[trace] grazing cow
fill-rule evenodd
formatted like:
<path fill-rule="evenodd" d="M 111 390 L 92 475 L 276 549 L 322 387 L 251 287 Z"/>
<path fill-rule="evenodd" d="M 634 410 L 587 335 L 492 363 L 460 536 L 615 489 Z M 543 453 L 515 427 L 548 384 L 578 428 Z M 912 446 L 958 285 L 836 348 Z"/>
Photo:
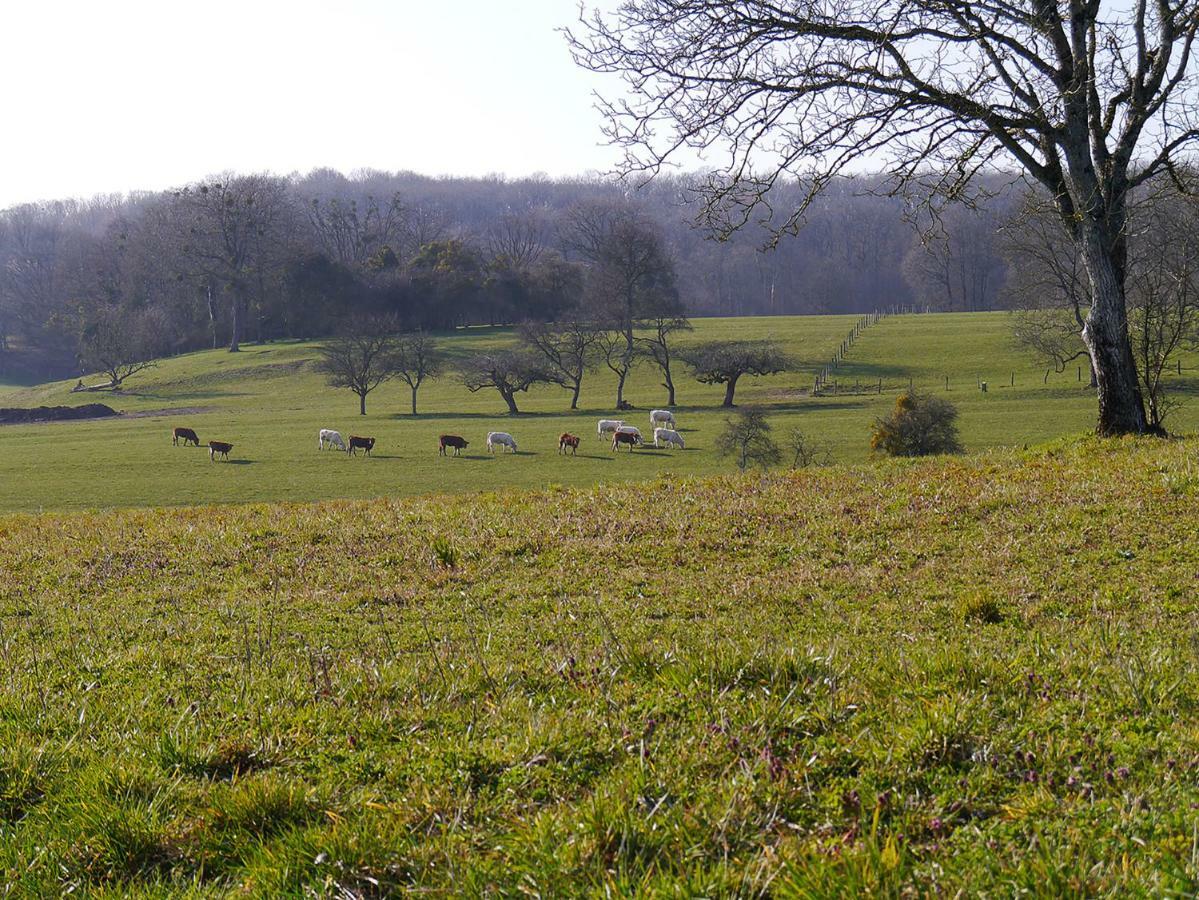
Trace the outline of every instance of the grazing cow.
<path fill-rule="evenodd" d="M 375 442 L 375 437 L 366 437 L 351 435 L 349 439 L 348 451 L 350 455 L 356 455 L 356 449 L 363 449 L 366 456 L 370 456 Z"/>
<path fill-rule="evenodd" d="M 501 446 L 505 448 L 504 452 L 511 448 L 512 452 L 517 452 L 517 444 L 513 437 L 508 433 L 502 432 L 489 432 L 487 438 L 486 445 L 489 453 L 494 452 L 494 446 Z"/>
<path fill-rule="evenodd" d="M 445 456 L 447 447 L 452 448 L 455 456 L 461 456 L 461 450 L 467 447 L 469 442 L 457 435 L 443 434 L 439 436 L 439 455 Z"/>
<path fill-rule="evenodd" d="M 568 447 L 571 451 L 571 455 L 577 455 L 577 451 L 580 441 L 579 437 L 569 433 L 562 433 L 559 439 L 559 453 L 565 454 Z"/>
<path fill-rule="evenodd" d="M 323 450 L 326 444 L 330 447 L 335 447 L 343 451 L 348 450 L 339 432 L 329 429 L 320 429 L 318 440 L 318 449 Z"/>
<path fill-rule="evenodd" d="M 677 429 L 677 425 L 673 413 L 668 410 L 652 410 L 650 413 L 650 427 L 653 428 L 660 426 L 668 426 L 672 429 Z"/>
<path fill-rule="evenodd" d="M 638 443 L 644 443 L 642 435 L 639 429 L 634 426 L 628 425 L 622 425 L 616 429 L 615 433 L 621 433 L 634 435 L 636 438 Z"/>
<path fill-rule="evenodd" d="M 655 428 L 653 433 L 654 435 L 654 447 L 660 447 L 662 443 L 671 447 L 676 446 L 680 449 L 684 449 L 685 445 L 682 436 L 675 430 L 664 428 Z"/>
<path fill-rule="evenodd" d="M 602 440 L 606 434 L 614 432 L 624 424 L 623 420 L 618 420 L 602 419 L 598 421 L 597 432 L 597 437 Z"/>
<path fill-rule="evenodd" d="M 172 444 L 177 446 L 181 438 L 184 442 L 184 447 L 191 443 L 197 447 L 200 445 L 197 434 L 193 429 L 184 427 L 175 427 L 173 430 Z"/>
<path fill-rule="evenodd" d="M 634 430 L 630 431 L 620 430 L 613 432 L 612 450 L 617 451 L 618 447 L 623 444 L 628 444 L 630 453 L 633 451 L 634 446 L 642 444 L 643 440 L 640 434 Z"/>
<path fill-rule="evenodd" d="M 219 454 L 226 460 L 228 460 L 228 454 L 233 448 L 233 444 L 216 440 L 207 442 L 210 450 L 210 460 L 215 461 L 215 457 Z"/>

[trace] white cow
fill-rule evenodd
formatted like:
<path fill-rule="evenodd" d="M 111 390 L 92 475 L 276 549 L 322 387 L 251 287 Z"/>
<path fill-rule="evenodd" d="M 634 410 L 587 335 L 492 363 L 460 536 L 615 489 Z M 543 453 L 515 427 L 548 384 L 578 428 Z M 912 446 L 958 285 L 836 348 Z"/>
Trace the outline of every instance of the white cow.
<path fill-rule="evenodd" d="M 664 426 L 668 426 L 672 429 L 677 429 L 677 424 L 672 411 L 656 409 L 650 412 L 650 427 L 654 428 L 660 425 Z"/>
<path fill-rule="evenodd" d="M 321 429 L 319 433 L 318 444 L 318 449 L 323 450 L 327 444 L 331 447 L 335 447 L 344 451 L 347 450 L 346 446 L 341 436 L 338 431 L 327 429 Z"/>
<path fill-rule="evenodd" d="M 511 448 L 512 452 L 517 452 L 517 444 L 513 437 L 508 433 L 502 432 L 488 432 L 486 444 L 489 452 L 494 452 L 494 446 L 501 446 L 505 448 Z"/>
<path fill-rule="evenodd" d="M 622 420 L 602 419 L 598 421 L 597 432 L 597 437 L 602 440 L 606 435 L 613 432 L 625 424 Z"/>
<path fill-rule="evenodd" d="M 672 447 L 677 445 L 678 449 L 684 449 L 685 445 L 682 436 L 675 430 L 664 428 L 655 428 L 653 433 L 654 435 L 654 447 L 660 447 L 662 443 Z"/>

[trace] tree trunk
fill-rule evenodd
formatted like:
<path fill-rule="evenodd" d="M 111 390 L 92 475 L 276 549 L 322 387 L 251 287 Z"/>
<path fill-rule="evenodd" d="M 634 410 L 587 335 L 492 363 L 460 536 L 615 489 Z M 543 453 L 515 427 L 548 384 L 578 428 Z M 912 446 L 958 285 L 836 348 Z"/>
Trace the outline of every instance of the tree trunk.
<path fill-rule="evenodd" d="M 627 376 L 627 367 L 617 372 L 618 380 L 616 409 L 621 410 L 625 409 L 625 401 L 623 395 L 624 386 Z"/>
<path fill-rule="evenodd" d="M 417 394 L 418 388 L 414 386 L 411 389 L 411 414 L 416 417 L 417 414 Z"/>
<path fill-rule="evenodd" d="M 519 411 L 516 404 L 514 394 L 513 392 L 501 390 L 501 393 L 507 404 L 509 412 L 509 414 L 517 414 Z"/>
<path fill-rule="evenodd" d="M 571 410 L 577 410 L 578 406 L 578 401 L 581 390 L 581 380 L 575 380 L 573 385 L 572 396 L 570 407 Z"/>
<path fill-rule="evenodd" d="M 366 394 L 364 393 L 359 394 L 360 404 L 360 415 L 365 416 L 366 414 Z"/>
<path fill-rule="evenodd" d="M 1149 428 L 1128 329 L 1126 301 L 1122 279 L 1119 275 L 1110 242 L 1106 241 L 1098 226 L 1092 226 L 1084 237 L 1084 256 L 1093 299 L 1082 332 L 1082 339 L 1089 353 L 1097 384 L 1099 407 L 1097 433 L 1102 436 L 1145 433 Z"/>
<path fill-rule="evenodd" d="M 235 289 L 231 305 L 232 315 L 232 331 L 229 352 L 239 352 L 243 335 L 245 311 L 245 306 L 242 297 Z"/>
<path fill-rule="evenodd" d="M 739 375 L 731 378 L 726 384 L 726 388 L 724 400 L 722 405 L 725 407 L 734 407 L 734 394 Z"/>
<path fill-rule="evenodd" d="M 670 371 L 669 364 L 663 365 L 664 379 L 664 385 L 668 392 L 667 406 L 673 408 L 676 402 L 675 395 L 675 388 Z"/>

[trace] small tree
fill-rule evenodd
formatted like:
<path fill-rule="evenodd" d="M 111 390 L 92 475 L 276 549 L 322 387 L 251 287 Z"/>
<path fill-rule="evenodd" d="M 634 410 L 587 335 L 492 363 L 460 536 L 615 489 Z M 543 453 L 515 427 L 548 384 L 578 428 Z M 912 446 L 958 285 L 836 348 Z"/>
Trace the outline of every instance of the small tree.
<path fill-rule="evenodd" d="M 570 409 L 577 409 L 583 375 L 595 366 L 595 346 L 602 332 L 601 328 L 583 319 L 572 318 L 558 323 L 529 323 L 522 327 L 521 335 L 526 344 L 539 354 L 546 366 L 560 378 L 562 385 L 572 391 Z"/>
<path fill-rule="evenodd" d="M 397 341 L 394 363 L 395 376 L 409 385 L 411 393 L 411 415 L 417 415 L 417 394 L 420 387 L 425 380 L 437 377 L 443 372 L 445 361 L 445 353 L 438 347 L 434 338 L 423 331 L 417 331 L 401 335 Z"/>
<path fill-rule="evenodd" d="M 796 363 L 780 348 L 771 341 L 715 341 L 689 348 L 680 353 L 680 357 L 691 367 L 697 380 L 706 384 L 725 384 L 724 407 L 734 407 L 735 390 L 740 377 L 747 374 L 757 376 L 770 375 L 794 369 Z"/>
<path fill-rule="evenodd" d="M 510 415 L 519 413 L 515 398 L 517 392 L 526 392 L 532 385 L 540 383 L 562 384 L 560 376 L 542 366 L 532 354 L 522 351 L 502 351 L 498 353 L 477 355 L 463 366 L 461 375 L 464 386 L 473 393 L 486 388 L 495 388 L 506 402 Z"/>
<path fill-rule="evenodd" d="M 771 437 L 772 427 L 763 410 L 755 407 L 746 407 L 725 420 L 725 428 L 718 437 L 715 446 L 720 457 L 734 456 L 740 469 L 744 470 L 751 464 L 757 464 L 765 468 L 780 461 L 781 455 L 780 449 Z"/>
<path fill-rule="evenodd" d="M 871 449 L 888 455 L 908 457 L 963 452 L 956 426 L 958 411 L 951 403 L 940 398 L 910 391 L 899 395 L 892 411 L 888 416 L 876 419 L 872 430 Z"/>
<path fill-rule="evenodd" d="M 350 389 L 360 398 L 360 415 L 366 415 L 366 396 L 380 385 L 396 375 L 398 346 L 395 322 L 389 319 L 370 318 L 354 320 L 342 335 L 320 347 L 321 358 L 317 369 L 324 373 L 330 386 Z"/>
<path fill-rule="evenodd" d="M 84 327 L 80 337 L 78 356 L 81 369 L 102 372 L 108 376 L 109 382 L 101 387 L 116 390 L 128 378 L 141 371 L 155 366 L 154 358 L 158 349 L 154 325 L 143 315 L 120 309 L 103 309 L 94 314 Z"/>
<path fill-rule="evenodd" d="M 787 438 L 787 448 L 792 456 L 792 468 L 803 468 L 827 462 L 829 458 L 828 450 L 820 445 L 814 442 L 799 428 L 793 428 Z"/>

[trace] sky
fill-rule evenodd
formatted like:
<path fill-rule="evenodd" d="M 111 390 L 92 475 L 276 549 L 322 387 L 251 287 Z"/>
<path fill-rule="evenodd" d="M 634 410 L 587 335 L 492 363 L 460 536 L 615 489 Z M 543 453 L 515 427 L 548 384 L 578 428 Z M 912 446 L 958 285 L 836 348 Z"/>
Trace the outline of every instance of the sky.
<path fill-rule="evenodd" d="M 558 28 L 577 21 L 576 0 L 325 0 L 206 0 L 202 3 L 74 0 L 8 0 L 0 40 L 3 127 L 0 145 L 0 209 L 22 202 L 174 187 L 224 170 L 303 173 L 315 168 L 409 170 L 431 175 L 567 175 L 609 171 L 617 161 L 617 151 L 604 145 L 592 92 L 618 90 L 618 83 L 575 67 Z"/>

